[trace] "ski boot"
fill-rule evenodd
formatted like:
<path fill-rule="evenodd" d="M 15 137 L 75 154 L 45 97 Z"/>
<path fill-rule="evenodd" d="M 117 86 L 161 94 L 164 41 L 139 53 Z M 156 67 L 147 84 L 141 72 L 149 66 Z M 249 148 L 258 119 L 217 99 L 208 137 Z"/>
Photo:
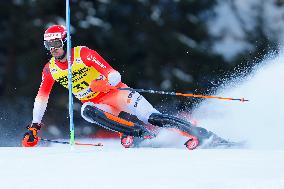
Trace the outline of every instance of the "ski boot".
<path fill-rule="evenodd" d="M 123 135 L 121 137 L 121 143 L 124 148 L 131 148 L 140 147 L 140 144 L 144 141 L 148 139 L 151 139 L 155 137 L 156 136 L 152 133 L 147 133 L 149 134 L 142 136 L 144 137 L 138 137 Z"/>
<path fill-rule="evenodd" d="M 129 114 L 130 113 L 125 112 L 121 111 L 123 112 L 120 112 L 119 117 L 129 121 L 133 122 L 142 126 L 143 126 L 144 130 L 143 134 L 140 137 L 128 135 L 126 134 L 121 134 L 121 143 L 123 147 L 128 148 L 138 147 L 141 145 L 138 145 L 146 139 L 150 139 L 154 138 L 157 134 L 158 133 L 158 129 L 155 126 L 151 125 L 147 125 L 145 124 L 137 118 L 137 116 Z"/>
<path fill-rule="evenodd" d="M 198 141 L 197 137 L 193 136 L 190 136 L 192 137 L 183 144 L 190 150 L 193 150 L 199 146 L 199 139 Z"/>
<path fill-rule="evenodd" d="M 132 136 L 127 136 L 123 135 L 121 138 L 121 143 L 124 148 L 127 148 L 134 147 L 134 137 Z"/>

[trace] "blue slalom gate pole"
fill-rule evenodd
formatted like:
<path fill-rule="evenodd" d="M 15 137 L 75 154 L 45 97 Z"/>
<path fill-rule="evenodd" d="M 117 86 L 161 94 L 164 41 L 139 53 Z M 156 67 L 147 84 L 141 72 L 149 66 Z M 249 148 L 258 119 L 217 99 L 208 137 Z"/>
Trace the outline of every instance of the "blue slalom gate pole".
<path fill-rule="evenodd" d="M 71 54 L 71 47 L 70 28 L 70 7 L 69 0 L 66 0 L 66 18 L 67 36 L 67 52 L 68 70 L 68 80 L 69 98 L 69 110 L 70 128 L 70 144 L 72 147 L 75 143 L 75 134 L 74 130 L 73 111 L 73 105 L 72 86 L 72 73 Z"/>

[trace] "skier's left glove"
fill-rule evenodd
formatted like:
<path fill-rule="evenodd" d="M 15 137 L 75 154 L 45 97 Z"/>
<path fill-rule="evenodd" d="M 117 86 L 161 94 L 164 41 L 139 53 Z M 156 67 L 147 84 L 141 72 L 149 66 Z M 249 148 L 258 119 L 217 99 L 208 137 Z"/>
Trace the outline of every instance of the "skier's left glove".
<path fill-rule="evenodd" d="M 90 85 L 91 90 L 95 92 L 102 92 L 106 93 L 113 89 L 116 89 L 116 87 L 121 81 L 121 76 L 119 72 L 115 71 L 109 73 L 106 80 L 93 80 Z"/>
<path fill-rule="evenodd" d="M 42 123 L 32 123 L 27 126 L 27 130 L 28 130 L 24 135 L 23 139 L 22 140 L 22 146 L 25 147 L 33 147 L 37 145 L 40 139 L 37 135 L 38 131 L 40 130 L 43 125 Z"/>
<path fill-rule="evenodd" d="M 115 89 L 115 87 L 111 86 L 108 82 L 107 80 L 93 80 L 90 85 L 91 90 L 95 92 L 102 92 L 106 93 L 110 91 L 111 89 Z"/>

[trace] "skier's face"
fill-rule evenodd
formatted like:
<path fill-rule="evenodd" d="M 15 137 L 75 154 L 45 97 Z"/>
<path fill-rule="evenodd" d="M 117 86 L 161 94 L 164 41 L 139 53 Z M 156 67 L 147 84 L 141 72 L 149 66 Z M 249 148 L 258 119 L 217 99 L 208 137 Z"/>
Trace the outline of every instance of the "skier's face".
<path fill-rule="evenodd" d="M 57 59 L 63 56 L 64 52 L 64 49 L 62 48 L 51 48 L 50 51 L 51 55 L 56 59 Z"/>
<path fill-rule="evenodd" d="M 51 55 L 56 59 L 62 59 L 64 55 L 64 51 L 63 47 L 64 45 L 62 39 L 52 39 L 54 40 L 44 41 L 44 45 L 46 49 L 50 51 Z"/>

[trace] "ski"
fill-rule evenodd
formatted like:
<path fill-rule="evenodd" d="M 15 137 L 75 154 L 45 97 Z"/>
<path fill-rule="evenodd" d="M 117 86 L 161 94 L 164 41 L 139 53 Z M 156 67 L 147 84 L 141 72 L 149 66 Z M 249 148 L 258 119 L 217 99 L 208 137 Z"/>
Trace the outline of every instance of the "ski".
<path fill-rule="evenodd" d="M 237 142 L 228 141 L 216 142 L 212 142 L 208 141 L 210 142 L 206 142 L 200 146 L 200 148 L 205 149 L 237 149 L 246 147 L 246 143 L 245 141 Z"/>

